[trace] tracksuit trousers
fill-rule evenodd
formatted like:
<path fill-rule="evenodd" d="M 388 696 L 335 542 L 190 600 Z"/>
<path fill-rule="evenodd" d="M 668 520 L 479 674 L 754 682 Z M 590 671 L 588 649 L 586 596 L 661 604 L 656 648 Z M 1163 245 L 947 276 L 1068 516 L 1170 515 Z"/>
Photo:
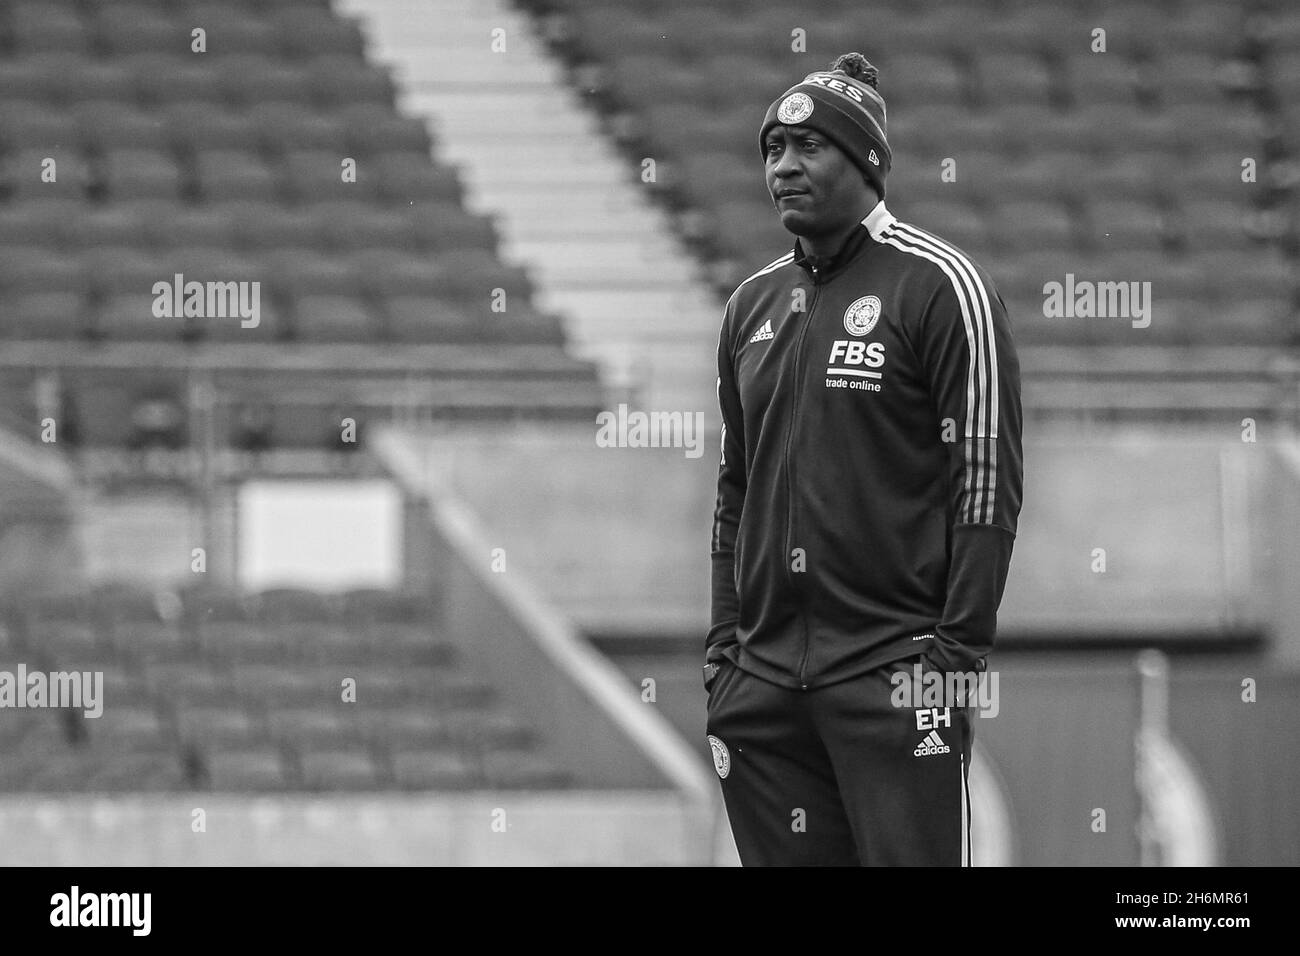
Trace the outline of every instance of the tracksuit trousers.
<path fill-rule="evenodd" d="M 727 659 L 709 687 L 707 731 L 732 831 L 743 865 L 970 865 L 970 811 L 967 781 L 973 738 L 974 707 L 894 707 L 891 675 L 902 669 L 911 675 L 915 657 L 863 673 L 857 677 L 809 691 L 787 689 L 747 673 Z"/>

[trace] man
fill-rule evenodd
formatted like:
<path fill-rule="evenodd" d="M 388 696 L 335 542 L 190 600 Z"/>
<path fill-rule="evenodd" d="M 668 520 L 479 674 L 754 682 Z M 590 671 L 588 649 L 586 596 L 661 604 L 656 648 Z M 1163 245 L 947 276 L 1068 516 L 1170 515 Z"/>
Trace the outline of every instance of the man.
<path fill-rule="evenodd" d="M 709 739 L 733 831 L 743 864 L 969 865 L 969 770 L 974 714 L 959 698 L 936 707 L 894 706 L 895 672 L 973 676 L 983 670 L 992 644 L 1021 501 L 1021 418 L 1018 362 L 1004 306 L 987 275 L 954 245 L 894 218 L 882 202 L 892 157 L 875 69 L 860 54 L 848 54 L 794 86 L 771 105 L 759 132 L 768 188 L 784 227 L 796 236 L 793 250 L 742 281 L 727 303 L 718 348 L 718 390 L 724 430 L 712 540 L 712 620 L 706 643 Z"/>

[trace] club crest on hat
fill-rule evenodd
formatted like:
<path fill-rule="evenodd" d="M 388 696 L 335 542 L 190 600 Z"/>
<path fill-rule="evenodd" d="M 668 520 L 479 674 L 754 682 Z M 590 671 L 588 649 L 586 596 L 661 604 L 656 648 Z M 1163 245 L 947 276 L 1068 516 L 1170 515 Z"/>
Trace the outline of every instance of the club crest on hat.
<path fill-rule="evenodd" d="M 715 769 L 719 777 L 724 779 L 729 775 L 731 762 L 728 748 L 719 738 L 709 734 L 707 738 L 710 745 Z"/>
<path fill-rule="evenodd" d="M 777 115 L 778 120 L 784 124 L 795 124 L 805 121 L 814 111 L 814 101 L 806 94 L 797 92 L 791 94 L 784 99 L 778 108 Z"/>
<path fill-rule="evenodd" d="M 855 300 L 846 310 L 843 321 L 846 331 L 855 336 L 864 336 L 871 332 L 877 323 L 881 313 L 881 301 L 876 295 L 869 295 Z"/>

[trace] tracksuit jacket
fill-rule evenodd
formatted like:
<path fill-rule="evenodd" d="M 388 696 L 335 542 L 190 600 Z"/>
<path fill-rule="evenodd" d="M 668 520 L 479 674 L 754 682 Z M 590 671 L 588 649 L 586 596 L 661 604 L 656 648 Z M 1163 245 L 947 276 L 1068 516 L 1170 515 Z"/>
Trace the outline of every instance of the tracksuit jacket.
<path fill-rule="evenodd" d="M 718 346 L 718 391 L 723 430 L 712 538 L 712 604 L 705 663 L 725 657 L 752 674 L 792 689 L 815 689 L 918 654 L 943 670 L 980 670 L 991 647 L 1021 506 L 1022 466 L 1019 366 L 1006 310 L 987 275 L 956 246 L 895 218 L 880 202 L 827 262 L 811 262 L 800 245 L 740 283 L 726 305 Z"/>

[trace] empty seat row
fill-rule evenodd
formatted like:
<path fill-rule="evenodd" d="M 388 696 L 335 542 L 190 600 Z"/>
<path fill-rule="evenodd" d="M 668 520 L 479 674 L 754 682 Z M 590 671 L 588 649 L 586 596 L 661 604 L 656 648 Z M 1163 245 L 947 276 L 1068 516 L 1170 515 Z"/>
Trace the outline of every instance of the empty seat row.
<path fill-rule="evenodd" d="M 193 47 L 195 29 L 203 29 L 203 53 L 214 56 L 231 53 L 304 56 L 326 53 L 361 55 L 365 46 L 356 22 L 334 16 L 329 8 L 296 4 L 283 8 L 245 8 L 232 4 L 209 4 L 192 7 L 127 2 L 80 8 L 39 3 L 13 3 L 6 9 L 6 25 L 15 50 L 20 54 L 54 52 L 124 55 L 145 52 L 189 53 Z M 81 16 L 83 10 L 94 15 Z"/>
<path fill-rule="evenodd" d="M 172 250 L 102 246 L 76 253 L 59 254 L 56 250 L 31 246 L 10 248 L 0 260 L 0 292 L 67 292 L 87 291 L 154 296 L 157 282 L 172 285 L 171 308 L 175 313 L 175 275 L 179 273 L 185 282 L 260 282 L 259 293 L 264 298 L 278 293 L 394 296 L 413 295 L 441 296 L 482 303 L 504 296 L 506 309 L 525 304 L 532 288 L 523 268 L 503 264 L 491 251 L 471 248 L 445 250 L 437 255 L 423 256 L 389 250 L 360 249 L 338 254 L 323 253 L 309 248 L 274 248 L 249 258 L 219 247 L 194 247 Z"/>
<path fill-rule="evenodd" d="M 478 305 L 426 296 L 400 296 L 378 300 L 378 304 L 345 296 L 310 296 L 261 302 L 255 318 L 158 319 L 152 315 L 150 296 L 116 296 L 95 307 L 71 292 L 10 296 L 0 294 L 0 337 L 19 340 L 181 341 L 195 343 L 253 343 L 293 341 L 311 344 L 380 342 L 482 345 L 563 344 L 563 328 L 556 317 L 519 304 L 505 314 L 493 312 L 486 301 Z"/>
<path fill-rule="evenodd" d="M 416 791 L 491 789 L 560 789 L 572 785 L 572 775 L 533 751 L 497 750 L 475 757 L 445 746 L 406 746 L 382 752 L 334 747 L 298 751 L 270 744 L 233 744 L 196 750 L 157 749 L 86 745 L 41 751 L 24 751 L 8 756 L 0 767 L 0 791 L 33 793 L 214 792 L 246 793 L 370 791 L 395 788 Z"/>
<path fill-rule="evenodd" d="M 490 252 L 496 248 L 495 227 L 489 218 L 468 213 L 455 200 L 443 199 L 417 205 L 378 206 L 357 200 L 314 203 L 297 207 L 277 206 L 243 200 L 194 206 L 167 200 L 143 200 L 99 206 L 74 199 L 55 198 L 0 204 L 0 247 L 18 246 L 89 250 L 99 246 L 170 250 L 189 247 L 247 254 L 283 247 L 340 252 L 389 249 L 406 255 L 471 250 Z"/>
<path fill-rule="evenodd" d="M 180 102 L 161 107 L 146 107 L 98 94 L 65 107 L 21 99 L 0 99 L 0 148 L 13 153 L 25 150 L 91 150 L 102 152 L 123 149 L 173 150 L 183 152 L 206 149 L 277 153 L 318 150 L 331 151 L 341 156 L 366 157 L 388 152 L 429 152 L 430 140 L 423 122 L 368 103 L 354 104 L 326 110 L 274 99 L 259 101 L 241 109 L 204 101 Z"/>
<path fill-rule="evenodd" d="M 394 204 L 456 199 L 461 189 L 455 177 L 433 165 L 422 153 L 386 153 L 362 160 L 324 151 L 293 151 L 272 162 L 254 153 L 231 150 L 207 150 L 188 156 L 153 150 L 116 150 L 96 159 L 68 150 L 39 150 L 10 154 L 0 161 L 0 195 L 19 198 L 91 197 L 113 201 L 144 199 L 215 201 L 243 200 L 268 203 L 361 200 Z M 49 181 L 49 159 L 53 159 L 54 182 Z"/>
<path fill-rule="evenodd" d="M 1245 15 L 1224 15 L 1221 4 L 1205 3 L 1147 5 L 1129 8 L 1087 3 L 1050 2 L 1014 5 L 1010 10 L 997 3 L 976 3 L 921 10 L 904 3 L 876 3 L 867 11 L 860 4 L 823 0 L 803 5 L 804 18 L 792 21 L 788 10 L 723 0 L 706 5 L 674 2 L 653 5 L 597 0 L 569 0 L 564 5 L 567 27 L 586 48 L 604 49 L 613 57 L 647 49 L 702 57 L 730 45 L 774 55 L 791 53 L 793 27 L 802 27 L 807 50 L 826 56 L 842 51 L 845 37 L 863 37 L 891 50 L 925 53 L 938 48 L 998 53 L 1031 52 L 1060 55 L 1091 49 L 1092 29 L 1102 25 L 1108 30 L 1108 49 L 1179 53 L 1188 50 L 1217 51 L 1244 33 Z"/>
<path fill-rule="evenodd" d="M 273 56 L 237 55 L 210 58 L 193 53 L 150 53 L 96 60 L 75 53 L 20 56 L 0 61 L 0 90 L 6 99 L 62 104 L 67 108 L 91 100 L 108 100 L 159 107 L 182 103 L 205 102 L 243 108 L 266 102 L 287 102 L 329 109 L 364 103 L 392 111 L 395 89 L 388 73 L 355 55 L 331 53 L 288 61 Z"/>

